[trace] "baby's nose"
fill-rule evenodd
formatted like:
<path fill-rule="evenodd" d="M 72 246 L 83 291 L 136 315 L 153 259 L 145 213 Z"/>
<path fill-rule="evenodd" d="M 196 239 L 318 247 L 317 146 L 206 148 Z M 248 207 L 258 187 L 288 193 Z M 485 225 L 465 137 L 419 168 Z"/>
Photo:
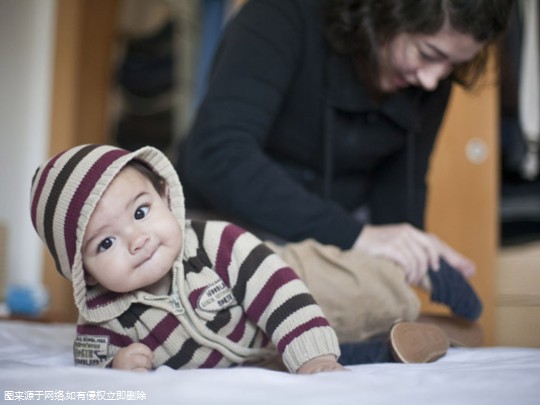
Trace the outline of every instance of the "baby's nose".
<path fill-rule="evenodd" d="M 146 233 L 142 232 L 134 232 L 134 234 L 131 239 L 130 246 L 130 252 L 135 253 L 139 251 L 145 247 L 149 240 L 149 236 Z"/>

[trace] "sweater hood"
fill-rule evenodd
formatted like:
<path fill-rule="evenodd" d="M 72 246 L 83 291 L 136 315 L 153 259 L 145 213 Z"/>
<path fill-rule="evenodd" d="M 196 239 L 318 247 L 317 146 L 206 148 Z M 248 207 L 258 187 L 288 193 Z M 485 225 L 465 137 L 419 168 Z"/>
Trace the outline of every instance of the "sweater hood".
<path fill-rule="evenodd" d="M 72 282 L 75 303 L 79 311 L 79 315 L 88 321 L 95 322 L 106 321 L 116 317 L 127 309 L 132 302 L 136 301 L 138 292 L 122 293 L 111 292 L 98 285 L 93 287 L 86 285 L 82 256 L 82 242 L 90 218 L 99 200 L 113 179 L 128 162 L 135 159 L 143 162 L 164 179 L 168 186 L 168 196 L 169 206 L 179 223 L 183 235 L 185 228 L 185 215 L 183 191 L 175 169 L 166 156 L 160 151 L 152 147 L 144 147 L 133 152 L 109 145 L 81 145 L 57 154 L 38 168 L 32 180 L 31 195 L 31 217 L 34 228 L 49 250 L 60 274 Z"/>

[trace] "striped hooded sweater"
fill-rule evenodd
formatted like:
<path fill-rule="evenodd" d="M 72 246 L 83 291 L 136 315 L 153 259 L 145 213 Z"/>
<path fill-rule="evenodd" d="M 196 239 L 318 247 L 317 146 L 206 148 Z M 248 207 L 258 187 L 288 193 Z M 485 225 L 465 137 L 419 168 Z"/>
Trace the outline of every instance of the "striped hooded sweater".
<path fill-rule="evenodd" d="M 308 360 L 327 354 L 340 355 L 337 338 L 320 308 L 293 270 L 256 237 L 235 225 L 219 221 L 186 221 L 182 188 L 174 168 L 165 155 L 155 148 L 147 147 L 131 152 L 108 145 L 82 145 L 58 154 L 38 168 L 32 180 L 31 197 L 31 218 L 37 233 L 47 246 L 60 273 L 72 282 L 75 303 L 79 312 L 74 353 L 76 364 L 108 366 L 119 349 L 140 341 L 153 351 L 153 368 L 165 365 L 175 369 L 225 367 L 262 361 L 278 352 L 289 370 L 294 372 Z M 181 252 L 172 267 L 172 284 L 168 295 L 159 296 L 142 291 L 123 293 L 110 292 L 100 285 L 92 286 L 86 284 L 82 256 L 82 242 L 87 224 L 101 196 L 126 163 L 134 159 L 142 161 L 165 180 L 168 186 L 169 206 L 181 228 L 184 242 Z"/>

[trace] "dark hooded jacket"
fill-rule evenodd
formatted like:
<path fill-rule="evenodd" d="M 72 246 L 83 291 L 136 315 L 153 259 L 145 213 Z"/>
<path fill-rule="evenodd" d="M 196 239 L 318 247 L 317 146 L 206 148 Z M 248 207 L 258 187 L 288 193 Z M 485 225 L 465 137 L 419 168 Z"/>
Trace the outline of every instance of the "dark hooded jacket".
<path fill-rule="evenodd" d="M 226 28 L 216 57 L 206 93 L 197 114 L 178 167 L 186 187 L 188 202 L 196 197 L 212 208 L 292 242 L 312 238 L 324 243 L 350 249 L 364 224 L 351 213 L 361 206 L 368 208 L 371 224 L 408 222 L 423 229 L 426 192 L 426 175 L 432 150 L 450 94 L 451 84 L 449 80 L 442 81 L 433 93 L 410 87 L 376 103 L 360 80 L 350 58 L 332 52 L 324 37 L 323 0 L 250 0 Z"/>

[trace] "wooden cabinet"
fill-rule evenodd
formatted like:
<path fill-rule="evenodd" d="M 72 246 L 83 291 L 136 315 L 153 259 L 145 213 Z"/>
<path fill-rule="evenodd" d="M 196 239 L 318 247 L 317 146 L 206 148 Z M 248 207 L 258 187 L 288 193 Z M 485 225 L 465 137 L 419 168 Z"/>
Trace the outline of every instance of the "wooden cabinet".
<path fill-rule="evenodd" d="M 507 246 L 501 249 L 497 257 L 497 275 L 496 320 L 496 345 L 507 346 L 540 347 L 540 273 L 539 269 L 540 257 L 540 241 L 534 241 L 513 246 Z"/>

